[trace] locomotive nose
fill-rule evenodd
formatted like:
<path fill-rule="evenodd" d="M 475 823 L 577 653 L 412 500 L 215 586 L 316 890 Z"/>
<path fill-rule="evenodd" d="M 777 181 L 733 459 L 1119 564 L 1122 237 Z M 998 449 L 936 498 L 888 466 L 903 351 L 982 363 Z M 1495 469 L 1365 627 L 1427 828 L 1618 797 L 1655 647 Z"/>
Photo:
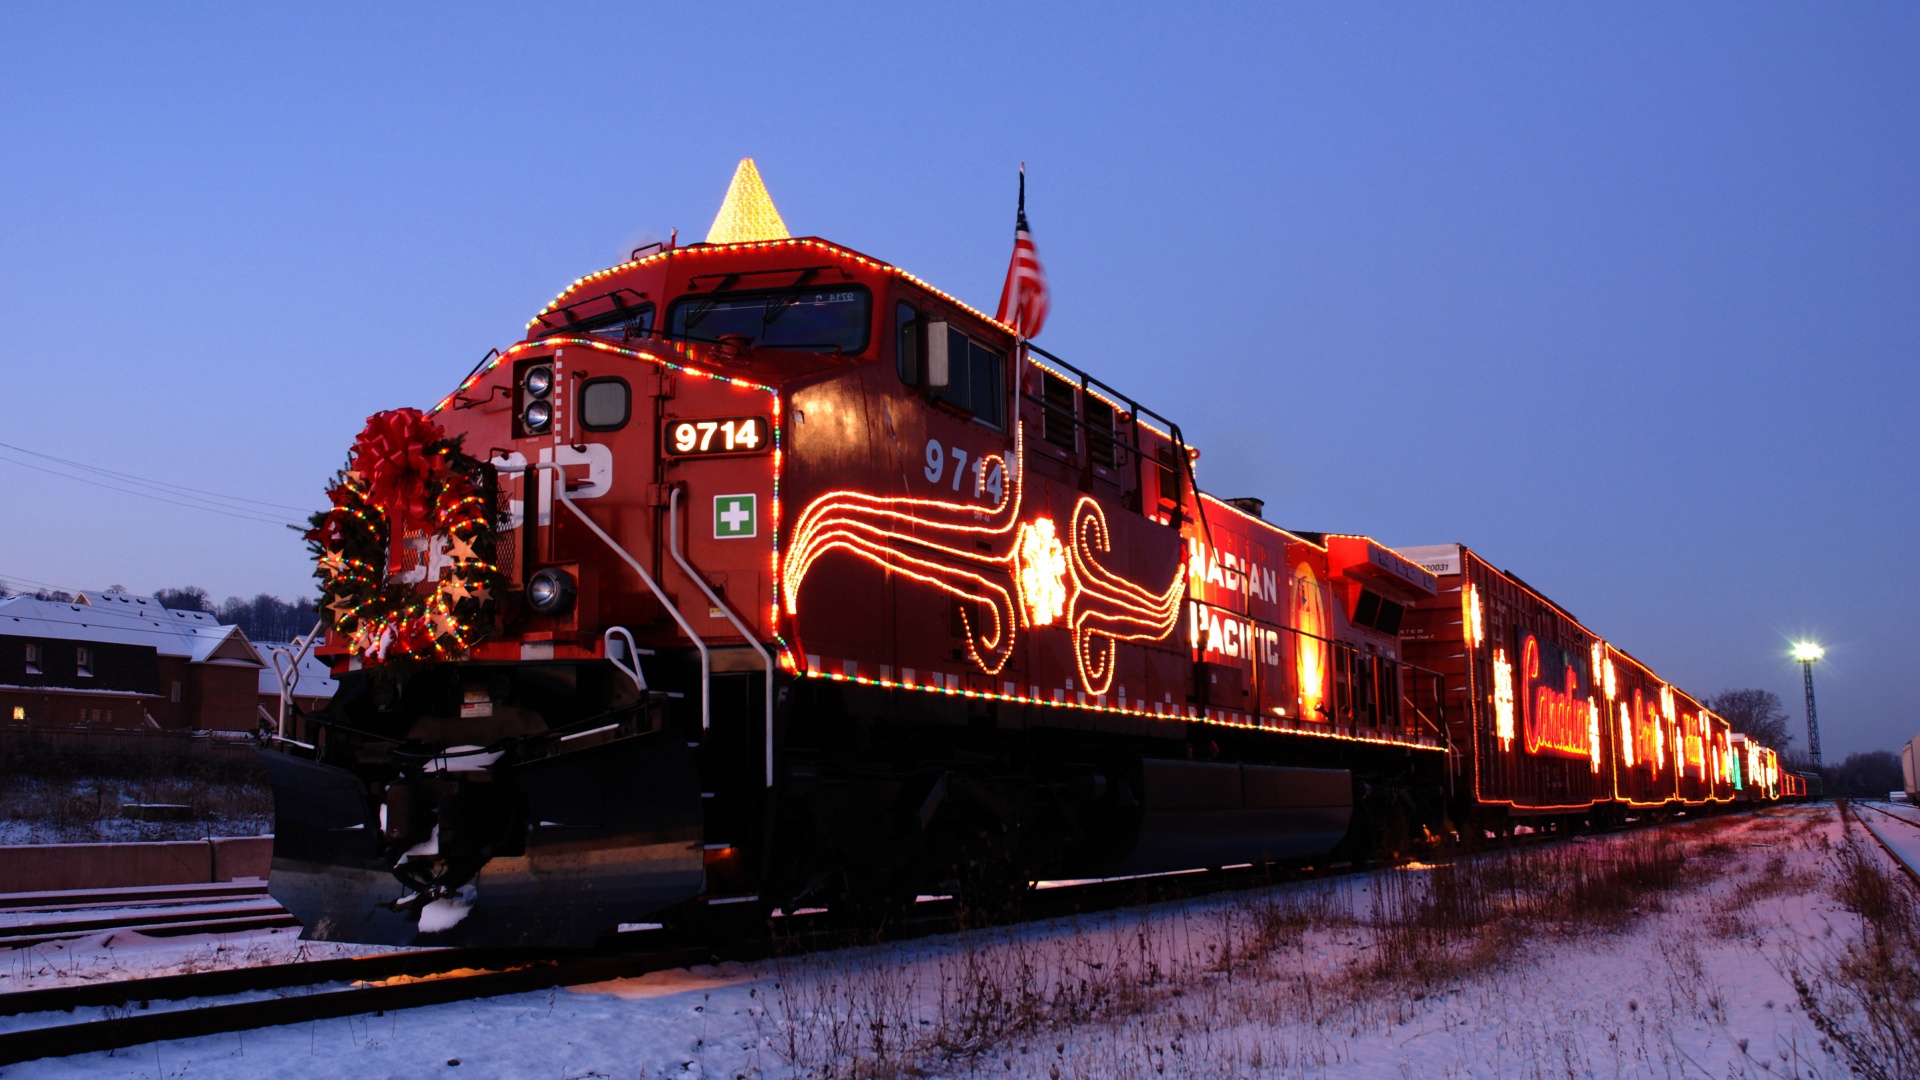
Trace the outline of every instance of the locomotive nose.
<path fill-rule="evenodd" d="M 447 764 L 465 754 L 480 767 L 426 771 L 376 788 L 351 771 L 270 750 L 262 753 L 275 795 L 276 828 L 270 894 L 302 922 L 305 939 L 402 945 L 461 944 L 584 946 L 617 927 L 697 895 L 704 883 L 701 797 L 692 752 L 678 732 L 610 730 L 556 745 L 508 766 L 468 747 L 449 747 Z"/>

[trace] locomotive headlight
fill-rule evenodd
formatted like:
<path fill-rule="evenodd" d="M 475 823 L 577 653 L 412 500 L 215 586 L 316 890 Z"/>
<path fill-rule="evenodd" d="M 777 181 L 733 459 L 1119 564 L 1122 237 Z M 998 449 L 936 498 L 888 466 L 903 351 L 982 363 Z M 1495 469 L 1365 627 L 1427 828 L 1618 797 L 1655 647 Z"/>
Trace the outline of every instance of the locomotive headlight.
<path fill-rule="evenodd" d="M 527 431 L 531 433 L 545 432 L 550 426 L 552 419 L 552 408 L 549 402 L 537 401 L 527 407 L 523 415 L 523 422 Z"/>
<path fill-rule="evenodd" d="M 528 394 L 535 398 L 544 398 L 551 390 L 553 379 L 553 373 L 551 368 L 544 366 L 536 366 L 527 371 L 525 378 L 525 388 Z"/>
<path fill-rule="evenodd" d="M 563 614 L 572 606 L 576 593 L 576 587 L 573 577 L 565 571 L 557 568 L 543 568 L 531 576 L 525 593 L 529 604 L 539 615 L 556 616 Z"/>

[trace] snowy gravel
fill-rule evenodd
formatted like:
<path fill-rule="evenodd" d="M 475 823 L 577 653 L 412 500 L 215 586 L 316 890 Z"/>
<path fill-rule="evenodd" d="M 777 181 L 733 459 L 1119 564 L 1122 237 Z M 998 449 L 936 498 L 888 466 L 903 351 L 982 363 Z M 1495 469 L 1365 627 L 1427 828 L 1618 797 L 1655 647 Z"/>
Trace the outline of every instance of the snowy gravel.
<path fill-rule="evenodd" d="M 17 949 L 0 949 L 0 993 L 109 981 L 348 957 L 405 950 L 379 946 L 300 941 L 298 927 L 231 933 L 148 937 L 129 930 L 114 930 Z M 114 908 L 88 915 L 125 913 Z"/>
<path fill-rule="evenodd" d="M 1848 1074 L 1799 1007 L 1787 972 L 1816 965 L 1859 930 L 1826 885 L 1841 826 L 1831 807 L 1810 806 L 1715 822 L 1696 830 L 1690 865 L 1708 868 L 1618 928 L 1528 936 L 1469 970 L 1424 982 L 1367 975 L 1384 945 L 1375 917 L 1426 871 L 1402 870 L 898 945 L 650 975 L 638 979 L 167 1043 L 5 1067 L 4 1077 L 521 1077 L 1033 1076 L 1038 1077 L 1266 1076 L 1398 1080 L 1487 1077 L 1839 1077 Z M 143 945 L 140 958 L 86 959 L 94 943 L 25 963 L 0 956 L 0 990 L 42 962 L 75 976 L 169 965 L 181 958 Z M 234 935 L 224 949 L 286 954 L 291 934 Z"/>

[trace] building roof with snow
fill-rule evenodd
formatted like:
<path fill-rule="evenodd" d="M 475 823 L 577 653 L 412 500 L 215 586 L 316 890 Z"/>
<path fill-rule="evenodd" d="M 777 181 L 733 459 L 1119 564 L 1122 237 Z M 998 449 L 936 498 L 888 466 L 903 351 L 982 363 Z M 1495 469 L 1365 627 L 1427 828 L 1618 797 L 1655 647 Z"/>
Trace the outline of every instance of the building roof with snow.
<path fill-rule="evenodd" d="M 0 599 L 0 635 L 154 647 L 157 654 L 190 662 L 262 667 L 266 663 L 239 626 L 221 625 L 215 616 L 205 612 L 170 610 L 154 598 L 123 593 L 83 592 L 70 602 L 42 600 L 26 595 Z"/>

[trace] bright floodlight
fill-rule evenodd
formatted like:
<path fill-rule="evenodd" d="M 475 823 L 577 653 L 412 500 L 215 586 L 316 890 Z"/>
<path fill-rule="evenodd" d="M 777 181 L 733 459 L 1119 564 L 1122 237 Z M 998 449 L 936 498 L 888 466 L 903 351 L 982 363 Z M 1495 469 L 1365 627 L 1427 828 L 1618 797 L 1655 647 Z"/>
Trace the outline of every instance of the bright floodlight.
<path fill-rule="evenodd" d="M 1805 663 L 1820 660 L 1824 655 L 1824 649 L 1816 643 L 1810 642 L 1799 642 L 1794 645 L 1792 656 L 1797 661 Z"/>

